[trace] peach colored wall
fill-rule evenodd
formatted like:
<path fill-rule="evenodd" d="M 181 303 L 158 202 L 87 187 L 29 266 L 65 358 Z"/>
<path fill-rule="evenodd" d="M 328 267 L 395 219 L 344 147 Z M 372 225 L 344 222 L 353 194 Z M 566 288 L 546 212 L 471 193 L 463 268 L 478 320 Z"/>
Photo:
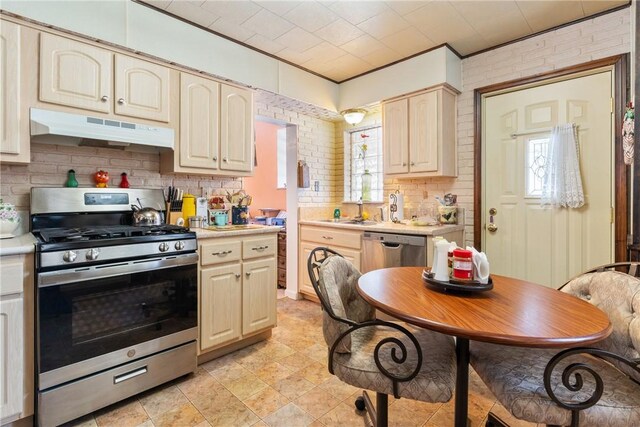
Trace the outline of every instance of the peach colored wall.
<path fill-rule="evenodd" d="M 277 132 L 279 126 L 267 123 L 259 122 L 255 123 L 257 158 L 258 164 L 254 169 L 254 176 L 245 178 L 243 187 L 247 194 L 251 195 L 253 199 L 250 209 L 251 216 L 254 217 L 261 214 L 259 208 L 269 208 L 286 209 L 286 189 L 277 189 Z"/>

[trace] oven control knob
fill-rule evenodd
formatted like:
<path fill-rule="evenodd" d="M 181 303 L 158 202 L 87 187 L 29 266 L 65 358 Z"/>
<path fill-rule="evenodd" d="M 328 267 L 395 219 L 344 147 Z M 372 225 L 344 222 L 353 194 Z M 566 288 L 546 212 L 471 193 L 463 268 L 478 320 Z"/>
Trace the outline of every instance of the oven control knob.
<path fill-rule="evenodd" d="M 180 241 L 179 241 L 175 243 L 175 249 L 178 250 L 183 250 L 185 246 L 184 242 Z"/>
<path fill-rule="evenodd" d="M 161 252 L 165 252 L 169 250 L 169 244 L 167 242 L 163 242 L 159 245 L 159 249 Z"/>
<path fill-rule="evenodd" d="M 74 251 L 66 251 L 63 255 L 63 260 L 66 262 L 73 262 L 76 260 L 77 256 L 76 252 Z"/>
<path fill-rule="evenodd" d="M 85 255 L 87 260 L 91 261 L 96 260 L 98 259 L 100 251 L 98 250 L 100 249 L 89 249 L 86 253 Z"/>

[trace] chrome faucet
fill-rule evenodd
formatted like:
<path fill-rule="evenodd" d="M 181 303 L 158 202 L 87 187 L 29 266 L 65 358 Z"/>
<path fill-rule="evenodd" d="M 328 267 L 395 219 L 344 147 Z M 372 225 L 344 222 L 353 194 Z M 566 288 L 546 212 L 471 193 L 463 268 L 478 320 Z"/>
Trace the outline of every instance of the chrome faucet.
<path fill-rule="evenodd" d="M 363 215 L 363 202 L 361 197 L 357 203 L 358 205 L 358 218 L 361 219 L 362 219 Z"/>

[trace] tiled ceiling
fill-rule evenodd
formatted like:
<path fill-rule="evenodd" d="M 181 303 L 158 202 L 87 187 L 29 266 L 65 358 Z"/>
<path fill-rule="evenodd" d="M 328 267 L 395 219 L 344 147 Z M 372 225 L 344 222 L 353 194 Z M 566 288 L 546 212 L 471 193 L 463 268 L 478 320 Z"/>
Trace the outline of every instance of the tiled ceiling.
<path fill-rule="evenodd" d="M 448 42 L 462 56 L 630 3 L 626 0 L 582 1 L 578 0 L 548 1 L 479 0 L 471 1 L 296 1 L 246 0 L 224 1 L 214 0 L 140 0 L 176 16 L 304 68 L 337 82 L 342 81 Z"/>

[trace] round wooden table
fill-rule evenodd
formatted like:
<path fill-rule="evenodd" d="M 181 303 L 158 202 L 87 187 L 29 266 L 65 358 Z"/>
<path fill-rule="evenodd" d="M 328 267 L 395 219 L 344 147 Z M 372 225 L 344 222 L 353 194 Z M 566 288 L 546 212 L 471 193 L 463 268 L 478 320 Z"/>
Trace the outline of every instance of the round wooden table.
<path fill-rule="evenodd" d="M 358 290 L 362 297 L 378 310 L 416 326 L 432 330 L 456 337 L 457 372 L 455 398 L 455 427 L 467 426 L 469 340 L 489 342 L 498 344 L 542 348 L 564 348 L 592 344 L 605 338 L 612 332 L 612 327 L 605 313 L 587 302 L 563 292 L 525 281 L 492 274 L 493 290 L 476 293 L 442 292 L 426 286 L 422 279 L 423 267 L 399 267 L 376 270 L 365 274 L 358 280 Z"/>

